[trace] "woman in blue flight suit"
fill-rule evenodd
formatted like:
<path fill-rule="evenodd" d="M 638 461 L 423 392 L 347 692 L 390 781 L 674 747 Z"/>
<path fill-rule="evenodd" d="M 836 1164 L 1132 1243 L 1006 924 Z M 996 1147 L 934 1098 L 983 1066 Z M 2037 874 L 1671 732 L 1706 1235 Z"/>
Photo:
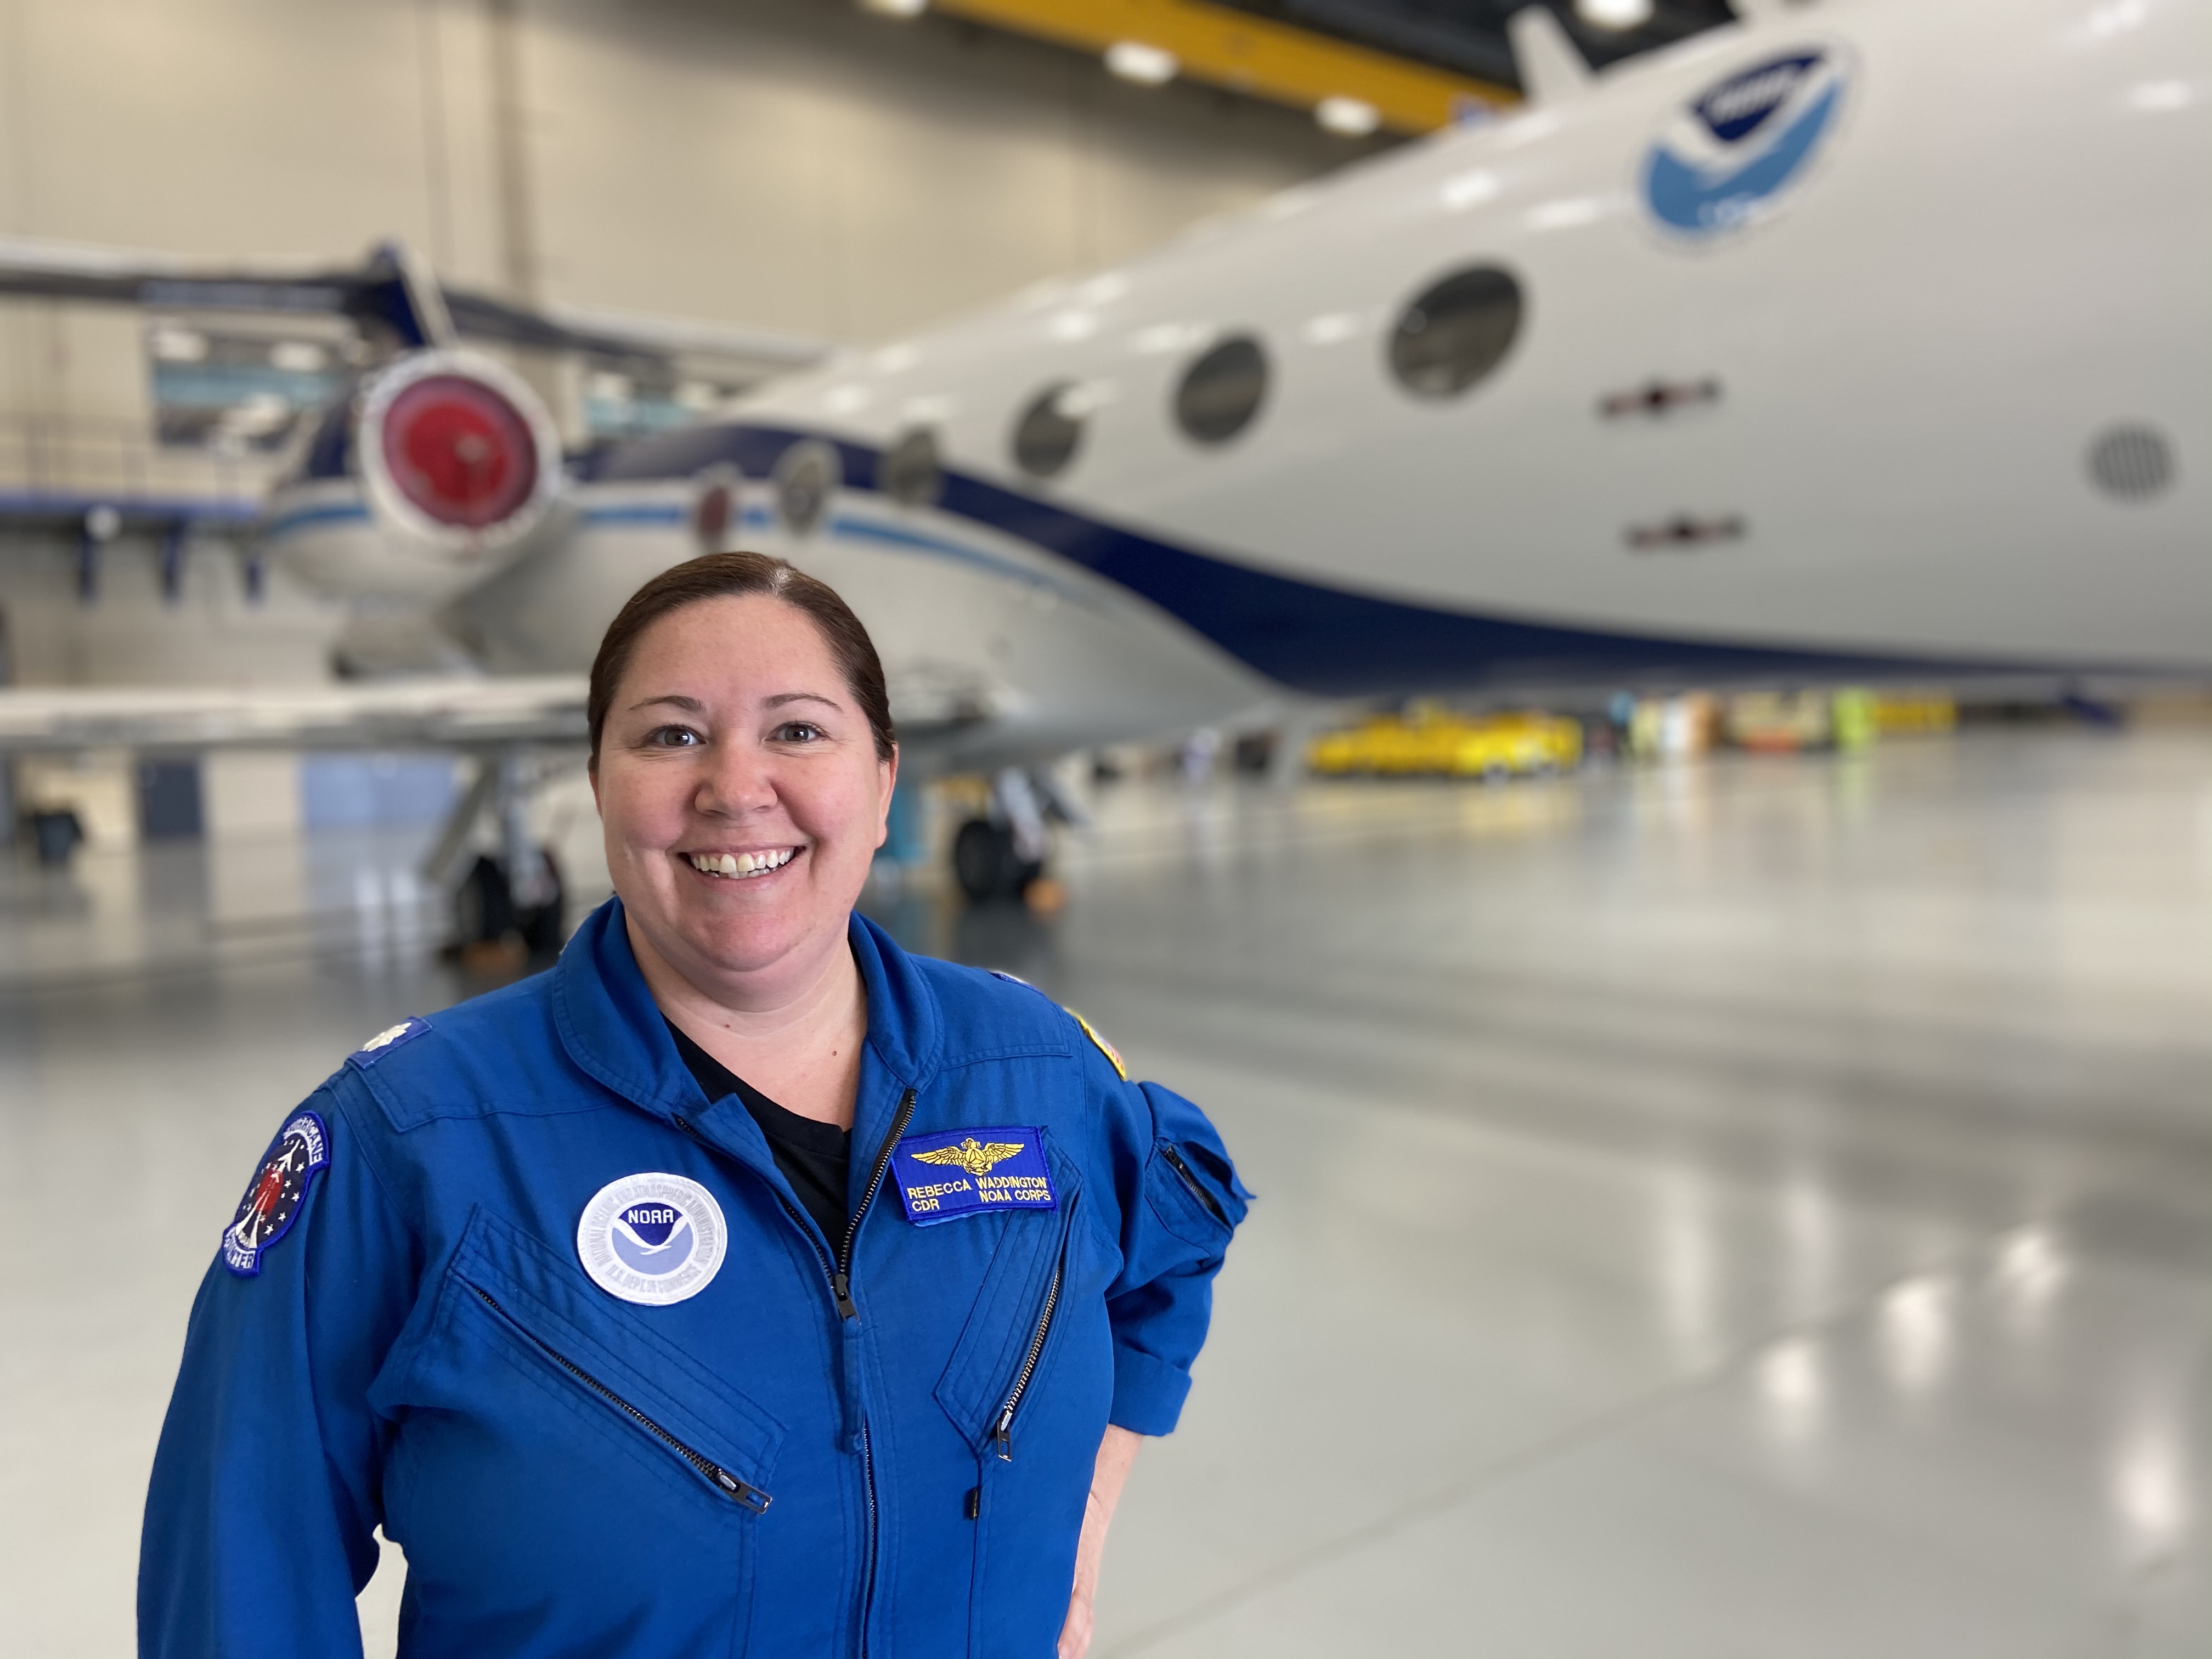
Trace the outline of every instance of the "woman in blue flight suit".
<path fill-rule="evenodd" d="M 377 1526 L 407 1552 L 401 1650 L 409 1656 L 1045 1656 L 1084 1650 L 1100 1546 L 1139 1437 L 1173 1429 L 1208 1322 L 1211 1280 L 1247 1200 L 1217 1135 L 1194 1106 L 1126 1073 L 1090 1028 L 1022 983 L 908 954 L 851 909 L 884 829 L 897 763 L 880 666 L 864 631 L 836 593 L 778 560 L 735 553 L 700 558 L 648 581 L 611 627 L 591 678 L 592 769 L 617 896 L 584 923 L 552 972 L 377 1036 L 284 1121 L 198 1294 L 149 1495 L 138 1595 L 142 1653 L 169 1659 L 356 1652 L 355 1595 L 375 1566 Z"/>

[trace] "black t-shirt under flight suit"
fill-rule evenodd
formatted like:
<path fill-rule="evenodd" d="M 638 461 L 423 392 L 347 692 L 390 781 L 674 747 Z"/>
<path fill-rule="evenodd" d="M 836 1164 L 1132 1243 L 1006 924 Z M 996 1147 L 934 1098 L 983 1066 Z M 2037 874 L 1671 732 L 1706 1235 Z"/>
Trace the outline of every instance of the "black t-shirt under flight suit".
<path fill-rule="evenodd" d="M 731 1072 L 670 1020 L 667 1024 L 681 1058 L 711 1103 L 736 1094 L 763 1132 L 776 1164 L 833 1248 L 841 1241 L 848 1222 L 847 1188 L 850 1153 L 850 1131 L 791 1112 Z"/>

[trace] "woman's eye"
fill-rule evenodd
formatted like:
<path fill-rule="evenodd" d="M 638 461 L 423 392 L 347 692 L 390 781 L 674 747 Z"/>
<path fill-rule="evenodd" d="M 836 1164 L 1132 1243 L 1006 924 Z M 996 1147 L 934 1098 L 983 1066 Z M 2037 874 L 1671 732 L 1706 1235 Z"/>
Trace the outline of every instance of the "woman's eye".
<path fill-rule="evenodd" d="M 809 722 L 795 721 L 786 723 L 776 728 L 772 735 L 774 741 L 804 744 L 818 740 L 825 735 L 819 727 Z"/>
<path fill-rule="evenodd" d="M 646 741 L 647 747 L 676 748 L 695 746 L 703 739 L 693 729 L 679 726 L 664 726 L 648 732 Z"/>

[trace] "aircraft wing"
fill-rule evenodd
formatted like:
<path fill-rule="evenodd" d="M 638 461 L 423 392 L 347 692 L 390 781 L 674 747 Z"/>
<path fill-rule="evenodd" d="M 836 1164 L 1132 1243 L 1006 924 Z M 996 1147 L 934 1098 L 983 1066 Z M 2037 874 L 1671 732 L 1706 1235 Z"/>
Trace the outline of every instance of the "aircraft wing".
<path fill-rule="evenodd" d="M 332 315 L 390 330 L 404 347 L 439 344 L 450 336 L 606 357 L 666 361 L 680 355 L 711 357 L 752 370 L 758 379 L 808 366 L 826 358 L 831 348 L 813 339 L 688 323 L 537 307 L 441 283 L 400 244 L 384 244 L 351 266 L 319 262 L 216 263 L 151 252 L 23 239 L 0 239 L 0 297 L 46 298 L 198 312 L 226 311 Z"/>
<path fill-rule="evenodd" d="M 0 690 L 0 754 L 113 747 L 170 751 L 222 749 L 470 749 L 517 744 L 581 744 L 586 738 L 586 682 L 581 675 L 533 678 L 460 678 L 301 687 L 252 689 L 144 687 L 33 688 Z"/>

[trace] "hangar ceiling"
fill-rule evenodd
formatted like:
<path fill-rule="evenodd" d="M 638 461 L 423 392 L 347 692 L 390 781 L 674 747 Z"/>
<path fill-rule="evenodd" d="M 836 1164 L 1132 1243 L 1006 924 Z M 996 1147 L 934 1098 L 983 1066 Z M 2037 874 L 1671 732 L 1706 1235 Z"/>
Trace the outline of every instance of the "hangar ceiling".
<path fill-rule="evenodd" d="M 1507 39 L 1507 20 L 1531 0 L 1219 0 L 1227 7 L 1503 85 L 1518 87 L 1517 76 Z M 1571 0 L 1545 0 L 1593 64 L 1600 67 L 1663 46 L 1730 21 L 1734 15 L 1726 0 L 1653 0 L 1647 5 L 1616 0 L 1626 9 L 1610 10 L 1602 3 L 1579 7 Z M 1592 17 L 1629 16 L 1648 10 L 1646 21 L 1623 27 L 1594 21 Z"/>
<path fill-rule="evenodd" d="M 1101 53 L 1108 68 L 1129 80 L 1156 84 L 1180 78 L 1313 111 L 1324 127 L 1356 138 L 1380 131 L 1410 135 L 1427 131 L 1514 98 L 1520 84 L 1508 38 L 1509 20 L 1533 0 L 860 0 L 870 11 L 910 19 L 927 12 L 1042 38 L 1080 52 Z M 1555 15 L 1587 61 L 1600 68 L 1731 21 L 1729 0 L 1537 0 Z"/>

